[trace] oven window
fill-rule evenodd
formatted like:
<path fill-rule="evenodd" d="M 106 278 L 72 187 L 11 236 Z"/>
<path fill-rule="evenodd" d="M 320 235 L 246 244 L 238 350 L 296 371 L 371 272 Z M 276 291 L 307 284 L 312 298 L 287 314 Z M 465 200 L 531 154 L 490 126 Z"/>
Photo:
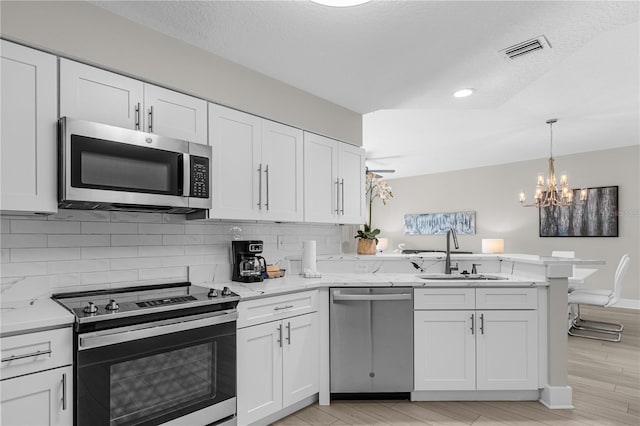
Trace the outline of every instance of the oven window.
<path fill-rule="evenodd" d="M 144 418 L 150 415 L 161 416 L 180 408 L 186 403 L 194 403 L 206 400 L 216 393 L 215 388 L 216 384 L 215 371 L 212 367 L 216 364 L 216 343 L 214 342 L 154 355 L 111 365 L 110 406 L 110 425 L 135 424 L 136 420 Z"/>
<path fill-rule="evenodd" d="M 182 185 L 183 175 L 182 154 L 174 152 L 80 136 L 71 135 L 71 186 L 79 188 L 85 188 L 170 195 L 182 195 Z"/>

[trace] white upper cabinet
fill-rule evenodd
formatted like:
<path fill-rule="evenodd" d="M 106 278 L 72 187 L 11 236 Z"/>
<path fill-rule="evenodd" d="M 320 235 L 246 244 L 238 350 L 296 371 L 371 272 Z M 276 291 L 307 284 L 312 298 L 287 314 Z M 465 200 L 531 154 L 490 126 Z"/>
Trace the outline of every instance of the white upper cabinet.
<path fill-rule="evenodd" d="M 144 130 L 142 121 L 144 84 L 140 81 L 104 70 L 61 58 L 60 63 L 60 115 L 90 121 L 136 130 Z"/>
<path fill-rule="evenodd" d="M 145 131 L 207 145 L 207 101 L 150 84 L 145 84 L 144 89 L 145 115 Z"/>
<path fill-rule="evenodd" d="M 364 194 L 365 188 L 364 149 L 311 133 L 305 132 L 304 174 L 305 178 L 304 203 L 304 216 L 306 222 L 357 224 L 364 224 Z"/>
<path fill-rule="evenodd" d="M 302 131 L 245 113 L 210 103 L 209 112 L 210 139 L 213 150 L 213 205 L 209 217 L 224 219 L 290 221 L 303 221 L 303 156 Z"/>
<path fill-rule="evenodd" d="M 303 221 L 303 132 L 298 129 L 267 120 L 262 120 L 262 151 L 261 166 L 263 174 L 262 183 L 263 201 L 262 218 L 267 220 L 290 221 Z"/>
<path fill-rule="evenodd" d="M 207 102 L 201 99 L 149 84 L 118 74 L 65 59 L 60 59 L 60 116 L 66 116 L 110 125 L 153 133 L 198 143 L 207 144 Z"/>
<path fill-rule="evenodd" d="M 1 45 L 1 137 L 0 141 L 1 181 L 1 210 L 6 213 L 57 213 L 56 165 L 57 127 L 57 64 L 55 56 L 2 40 Z"/>
<path fill-rule="evenodd" d="M 261 175 L 258 170 L 261 156 L 261 118 L 214 104 L 209 104 L 209 115 L 210 143 L 213 149 L 212 186 L 212 207 L 209 217 L 218 218 L 249 220 L 259 218 L 258 201 L 259 179 Z"/>

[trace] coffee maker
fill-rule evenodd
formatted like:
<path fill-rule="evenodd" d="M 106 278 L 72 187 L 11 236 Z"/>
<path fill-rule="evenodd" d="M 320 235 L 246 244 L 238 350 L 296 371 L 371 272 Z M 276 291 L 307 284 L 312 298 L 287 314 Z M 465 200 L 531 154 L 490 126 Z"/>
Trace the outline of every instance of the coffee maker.
<path fill-rule="evenodd" d="M 263 241 L 257 240 L 240 240 L 238 241 L 232 241 L 232 257 L 233 263 L 232 280 L 235 281 L 248 283 L 251 282 L 259 282 L 263 281 L 263 275 L 266 270 L 266 263 L 263 257 L 258 255 L 262 253 L 263 247 Z"/>

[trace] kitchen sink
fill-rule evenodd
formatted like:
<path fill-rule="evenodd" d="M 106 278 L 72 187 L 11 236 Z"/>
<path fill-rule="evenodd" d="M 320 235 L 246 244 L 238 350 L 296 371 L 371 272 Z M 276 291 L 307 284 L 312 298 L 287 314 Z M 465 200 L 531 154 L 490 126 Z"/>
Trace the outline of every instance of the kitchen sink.
<path fill-rule="evenodd" d="M 416 276 L 421 279 L 430 280 L 455 280 L 459 281 L 470 280 L 478 281 L 483 280 L 506 280 L 507 278 L 494 275 L 480 274 L 448 274 L 437 273 L 433 274 L 420 274 Z"/>

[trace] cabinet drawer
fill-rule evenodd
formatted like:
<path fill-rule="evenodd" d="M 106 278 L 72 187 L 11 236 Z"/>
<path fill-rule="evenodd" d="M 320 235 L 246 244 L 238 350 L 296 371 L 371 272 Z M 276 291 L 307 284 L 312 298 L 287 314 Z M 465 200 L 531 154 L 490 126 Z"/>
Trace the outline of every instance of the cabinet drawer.
<path fill-rule="evenodd" d="M 414 289 L 414 309 L 436 310 L 467 309 L 475 309 L 475 289 L 463 288 L 431 288 L 427 289 Z"/>
<path fill-rule="evenodd" d="M 487 288 L 483 289 L 476 289 L 476 309 L 507 309 L 511 310 L 524 309 L 537 309 L 537 289 L 533 288 Z"/>
<path fill-rule="evenodd" d="M 317 311 L 317 291 L 306 291 L 297 293 L 268 297 L 247 301 L 245 302 L 241 301 L 238 305 L 238 316 L 237 326 L 240 328 L 272 321 Z"/>
<path fill-rule="evenodd" d="M 68 328 L 32 333 L 1 338 L 1 361 L 0 371 L 2 380 L 13 377 L 26 374 L 72 364 L 73 358 L 72 349 L 73 345 L 72 334 L 72 328 Z"/>

